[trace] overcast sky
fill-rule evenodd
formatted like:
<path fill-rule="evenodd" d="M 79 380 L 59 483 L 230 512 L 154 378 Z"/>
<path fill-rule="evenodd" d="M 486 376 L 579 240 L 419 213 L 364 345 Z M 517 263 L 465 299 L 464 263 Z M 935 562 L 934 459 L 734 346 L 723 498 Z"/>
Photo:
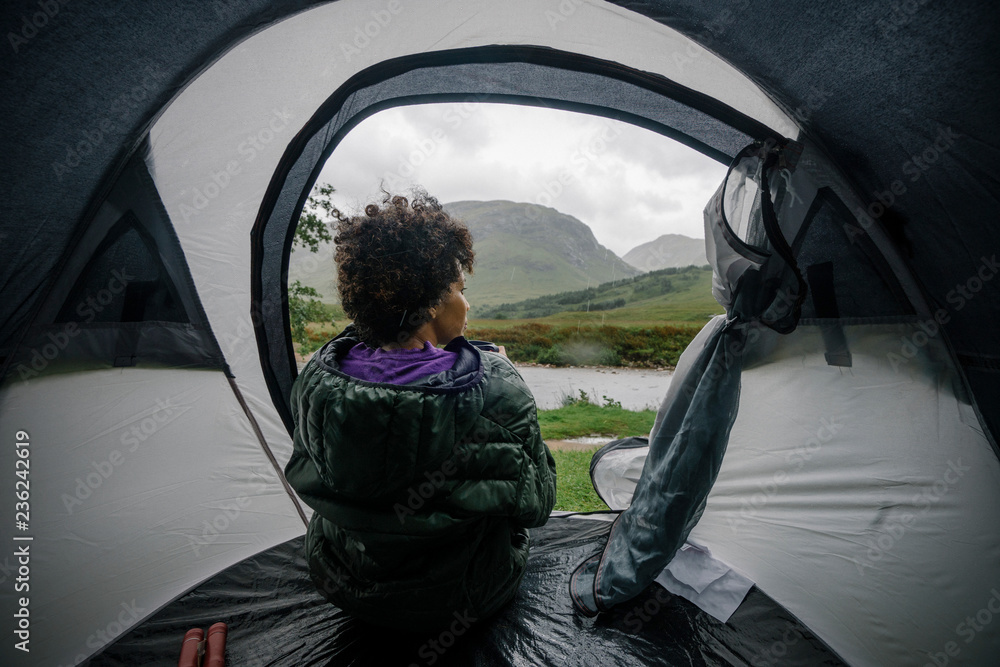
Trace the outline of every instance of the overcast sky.
<path fill-rule="evenodd" d="M 342 210 L 355 212 L 377 197 L 381 180 L 393 193 L 419 183 L 442 202 L 501 199 L 542 204 L 572 215 L 590 226 L 599 242 L 620 256 L 637 245 L 671 232 L 703 239 L 702 209 L 725 175 L 725 166 L 666 137 L 628 124 L 583 114 L 515 105 L 460 103 L 397 107 L 369 117 L 347 135 L 324 167 L 319 183 L 330 182 L 336 189 L 335 201 Z"/>

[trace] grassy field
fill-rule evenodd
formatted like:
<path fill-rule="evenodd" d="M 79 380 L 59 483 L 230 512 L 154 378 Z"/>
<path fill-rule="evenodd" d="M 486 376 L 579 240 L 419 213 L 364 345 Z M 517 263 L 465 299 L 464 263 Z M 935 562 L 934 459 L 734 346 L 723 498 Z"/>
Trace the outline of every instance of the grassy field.
<path fill-rule="evenodd" d="M 588 397 L 581 392 L 581 397 L 560 408 L 552 410 L 539 410 L 538 417 L 543 439 L 550 440 L 599 435 L 611 440 L 632 435 L 647 435 L 652 427 L 656 414 L 653 410 L 637 411 L 624 410 L 612 401 L 606 401 L 603 407 L 589 402 Z M 553 450 L 553 454 L 557 468 L 557 498 L 554 510 L 565 511 L 596 511 L 609 509 L 595 492 L 590 478 L 589 467 L 594 451 Z"/>
<path fill-rule="evenodd" d="M 609 509 L 605 503 L 600 499 L 594 490 L 589 473 L 589 467 L 593 452 L 561 450 L 552 452 L 556 463 L 557 475 L 557 497 L 554 509 L 558 511 L 605 511 Z"/>
<path fill-rule="evenodd" d="M 603 406 L 577 400 L 571 404 L 554 410 L 539 410 L 538 417 L 543 439 L 567 439 L 584 436 L 606 436 L 609 440 L 632 435 L 644 435 L 649 433 L 655 418 L 655 412 L 651 410 L 633 411 L 621 408 L 620 403 L 609 401 Z"/>
<path fill-rule="evenodd" d="M 607 310 L 567 310 L 546 315 L 542 317 L 497 319 L 477 318 L 470 320 L 470 326 L 500 329 L 526 322 L 532 322 L 560 327 L 596 328 L 605 325 L 633 327 L 702 325 L 715 315 L 724 312 L 712 295 L 712 271 L 705 269 L 696 269 L 692 267 L 674 275 L 659 278 L 671 280 L 671 289 L 657 294 L 656 284 L 648 285 L 655 277 L 643 276 L 610 288 L 603 286 L 595 295 L 595 300 L 604 301 L 624 299 L 628 302 L 623 306 Z M 473 304 L 473 315 L 478 310 L 491 310 L 497 307 L 478 308 Z"/>

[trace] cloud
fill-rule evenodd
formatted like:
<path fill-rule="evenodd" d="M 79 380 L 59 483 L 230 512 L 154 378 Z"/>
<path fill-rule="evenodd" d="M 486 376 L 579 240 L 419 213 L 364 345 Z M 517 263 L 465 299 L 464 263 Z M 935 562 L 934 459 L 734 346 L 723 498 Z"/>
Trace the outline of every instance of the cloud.
<path fill-rule="evenodd" d="M 343 139 L 324 168 L 319 181 L 334 184 L 337 204 L 352 212 L 378 197 L 381 182 L 394 191 L 419 184 L 442 201 L 501 199 L 539 203 L 576 217 L 590 226 L 599 242 L 621 256 L 633 247 L 669 232 L 702 238 L 702 209 L 724 176 L 727 167 L 667 137 L 619 121 L 558 110 L 506 104 L 452 103 L 401 107 L 383 111 L 363 121 Z"/>

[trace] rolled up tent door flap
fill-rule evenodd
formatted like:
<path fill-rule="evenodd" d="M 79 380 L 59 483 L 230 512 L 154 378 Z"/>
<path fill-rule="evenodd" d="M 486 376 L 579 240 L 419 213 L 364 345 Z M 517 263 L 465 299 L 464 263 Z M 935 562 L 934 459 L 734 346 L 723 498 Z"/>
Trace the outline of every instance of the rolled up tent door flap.
<path fill-rule="evenodd" d="M 782 158 L 790 142 L 757 143 L 739 152 L 724 181 L 705 209 L 706 237 L 714 239 L 715 256 L 710 256 L 716 283 L 728 297 L 726 321 L 715 326 L 687 372 L 672 383 L 670 404 L 665 404 L 657 418 L 658 426 L 651 435 L 649 451 L 630 506 L 614 522 L 605 549 L 582 562 L 570 577 L 570 594 L 575 608 L 590 616 L 637 596 L 666 567 L 698 521 L 722 463 L 731 429 L 738 412 L 743 353 L 756 327 L 765 326 L 783 334 L 795 330 L 807 287 L 782 228 L 787 226 L 799 229 L 808 206 L 780 209 L 791 218 L 784 224 L 774 206 L 768 174 L 794 170 L 794 161 Z M 758 168 L 744 172 L 757 186 L 757 194 L 741 201 L 752 201 L 744 219 L 742 239 L 726 220 L 726 190 L 732 174 L 756 159 Z M 755 246 L 743 238 L 764 240 Z M 732 272 L 734 265 L 742 269 L 737 275 Z"/>

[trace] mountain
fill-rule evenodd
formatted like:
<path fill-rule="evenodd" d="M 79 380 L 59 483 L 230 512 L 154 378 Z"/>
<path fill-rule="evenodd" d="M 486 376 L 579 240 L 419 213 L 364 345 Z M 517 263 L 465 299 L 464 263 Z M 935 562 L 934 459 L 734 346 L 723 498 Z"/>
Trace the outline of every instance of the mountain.
<path fill-rule="evenodd" d="M 443 205 L 449 214 L 467 225 L 473 237 L 476 257 L 474 274 L 468 276 L 466 296 L 472 305 L 472 317 L 477 309 L 552 293 L 583 289 L 639 274 L 638 270 L 598 243 L 589 227 L 578 219 L 544 206 L 506 201 L 461 201 Z M 326 302 L 337 302 L 332 246 L 325 246 L 315 255 L 303 250 L 293 251 L 289 269 L 289 282 L 297 280 L 318 290 Z"/>
<path fill-rule="evenodd" d="M 466 295 L 473 307 L 473 316 L 476 308 L 569 290 L 582 289 L 640 273 L 597 241 L 589 227 L 578 219 L 544 206 L 506 201 L 461 201 L 443 205 L 449 214 L 465 223 L 472 233 L 476 258 L 474 274 L 468 278 Z"/>
<path fill-rule="evenodd" d="M 652 241 L 637 246 L 623 255 L 623 260 L 642 271 L 652 271 L 665 268 L 676 267 L 682 267 L 691 265 L 700 266 L 707 264 L 705 246 L 705 241 L 677 234 L 665 234 Z"/>

